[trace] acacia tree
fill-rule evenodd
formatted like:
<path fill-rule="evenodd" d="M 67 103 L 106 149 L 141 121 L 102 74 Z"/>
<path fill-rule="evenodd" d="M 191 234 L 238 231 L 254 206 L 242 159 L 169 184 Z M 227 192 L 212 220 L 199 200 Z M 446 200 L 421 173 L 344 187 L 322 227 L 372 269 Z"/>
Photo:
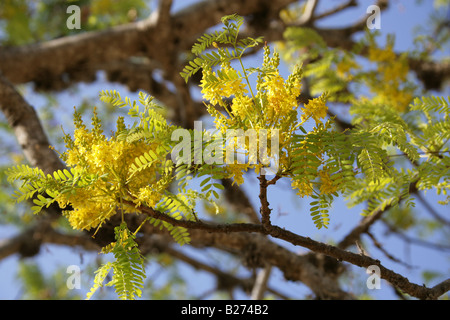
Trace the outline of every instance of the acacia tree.
<path fill-rule="evenodd" d="M 217 290 L 232 293 L 237 287 L 260 299 L 267 292 L 283 298 L 282 287 L 275 289 L 266 281 L 275 268 L 287 279 L 305 284 L 317 299 L 349 299 L 358 297 L 340 281 L 351 273 L 352 266 L 373 270 L 390 283 L 400 298 L 437 299 L 449 290 L 450 282 L 443 277 L 429 289 L 386 267 L 386 259 L 400 262 L 380 241 L 373 227 L 379 223 L 408 241 L 413 241 L 407 231 L 421 232 L 414 208 L 416 200 L 424 203 L 433 221 L 433 236 L 448 229 L 448 219 L 432 207 L 422 193 L 432 189 L 444 197 L 440 204 L 447 212 L 449 171 L 448 142 L 450 135 L 448 99 L 433 93 L 443 90 L 450 66 L 439 54 L 449 36 L 446 21 L 435 16 L 436 27 L 430 35 L 418 37 L 418 51 L 394 52 L 395 39 L 389 36 L 384 47 L 377 42 L 377 33 L 368 29 L 367 14 L 346 28 L 319 28 L 321 20 L 358 6 L 355 0 L 319 11 L 319 1 L 304 1 L 209 1 L 193 4 L 172 14 L 172 1 L 160 1 L 153 12 L 142 1 L 122 1 L 120 6 L 113 1 L 77 1 L 81 30 L 68 28 L 65 1 L 47 1 L 35 6 L 27 2 L 3 3 L 4 46 L 0 51 L 0 105 L 9 129 L 15 136 L 28 164 L 11 165 L 9 158 L 3 173 L 16 188 L 14 196 L 21 203 L 28 201 L 31 205 L 10 207 L 4 202 L 5 218 L 23 227 L 21 233 L 1 243 L 0 258 L 17 253 L 23 257 L 35 256 L 46 242 L 113 254 L 113 259 L 98 268 L 89 297 L 101 286 L 113 285 L 120 298 L 137 298 L 146 286 L 146 264 L 153 256 L 187 263 L 217 277 Z M 55 135 L 50 125 L 45 128 L 33 107 L 24 98 L 16 86 L 32 82 L 34 91 L 42 93 L 66 91 L 80 82 L 95 82 L 101 70 L 110 82 L 121 83 L 131 91 L 141 91 L 135 101 L 114 90 L 102 90 L 99 96 L 105 110 L 114 110 L 113 121 L 99 109 L 79 105 L 74 114 L 74 132 L 63 134 L 63 142 L 50 143 L 45 129 Z M 337 218 L 331 207 L 336 198 L 345 197 L 349 206 L 364 205 L 363 217 L 343 239 L 324 242 L 293 232 L 290 227 L 273 224 L 274 212 L 269 202 L 271 189 L 279 188 L 284 181 L 306 205 L 297 210 L 309 213 L 315 229 L 327 229 Z M 183 249 L 187 247 L 212 248 L 224 254 L 221 259 L 236 259 L 251 272 L 244 276 L 193 258 Z M 361 241 L 364 235 L 385 255 L 379 259 L 369 256 Z M 214 133 L 195 126 L 199 118 L 213 120 Z M 280 71 L 281 61 L 293 67 L 285 79 Z M 248 66 L 248 58 L 263 53 L 256 66 Z M 386 11 L 389 1 L 378 1 L 375 7 Z M 230 158 L 230 146 L 241 150 L 237 158 Z M 298 254 L 290 245 L 309 249 L 308 253 Z M 35 269 L 25 268 L 24 279 L 30 279 Z M 93 120 L 90 129 L 83 120 L 84 112 Z M 39 215 L 18 217 L 18 209 Z M 221 28 L 208 33 L 204 31 L 222 21 Z M 431 245 L 441 250 L 449 250 L 444 242 Z M 105 133 L 111 122 L 117 122 L 112 134 Z M 245 193 L 241 187 L 247 183 L 253 192 Z M 11 197 L 11 188 L 5 189 L 3 198 Z M 54 29 L 44 28 L 50 22 Z"/>

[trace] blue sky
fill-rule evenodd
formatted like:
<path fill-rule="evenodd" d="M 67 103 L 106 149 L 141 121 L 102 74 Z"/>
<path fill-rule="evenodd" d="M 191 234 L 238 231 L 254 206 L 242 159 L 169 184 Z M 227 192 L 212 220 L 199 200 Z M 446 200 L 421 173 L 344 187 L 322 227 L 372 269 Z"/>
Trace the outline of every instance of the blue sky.
<path fill-rule="evenodd" d="M 360 221 L 360 208 L 348 209 L 342 199 L 337 200 L 331 213 L 331 224 L 329 229 L 316 229 L 309 215 L 308 203 L 295 197 L 289 185 L 282 182 L 269 190 L 269 202 L 273 210 L 273 223 L 297 233 L 321 241 L 333 240 L 338 241 Z M 369 253 L 381 260 L 384 266 L 405 275 L 414 283 L 422 283 L 421 272 L 425 269 L 435 270 L 448 275 L 450 270 L 448 251 L 431 250 L 418 246 L 406 244 L 395 237 L 386 237 L 377 239 L 384 244 L 386 249 L 398 258 L 413 266 L 417 265 L 421 268 L 409 268 L 389 260 L 377 249 L 369 247 Z M 393 1 L 389 10 L 381 14 L 381 40 L 390 32 L 396 35 L 396 50 L 412 49 L 413 31 L 421 22 L 424 28 L 434 1 L 423 1 L 420 6 L 413 0 L 403 1 Z M 48 245 L 44 245 L 37 259 L 40 266 L 49 273 L 57 267 L 73 264 L 80 265 L 82 270 L 97 257 L 96 253 L 88 254 L 81 260 L 79 251 Z M 0 261 L 0 299 L 14 299 L 18 297 L 21 289 L 15 279 L 18 262 L 18 258 L 14 256 Z M 185 265 L 181 268 L 189 277 L 188 284 L 193 286 L 190 292 L 200 295 L 214 286 L 213 278 L 207 274 L 196 271 Z M 365 9 L 376 1 L 363 0 L 359 7 L 348 10 L 332 19 L 328 19 L 322 26 L 344 26 L 366 15 Z M 299 298 L 309 291 L 303 284 L 284 282 L 281 273 L 275 270 L 271 279 L 271 284 L 283 293 Z M 364 287 L 367 276 L 363 268 L 352 268 L 352 278 L 351 287 L 357 291 Z M 251 175 L 243 187 L 248 193 L 253 204 L 258 207 L 258 197 L 254 190 L 257 180 Z M 393 291 L 386 282 L 382 282 L 382 289 L 369 292 L 378 298 L 389 299 L 394 298 Z M 119 87 L 100 81 L 94 87 L 84 87 L 95 96 L 99 90 Z M 0 239 L 7 238 L 16 233 L 14 229 L 0 226 Z M 27 98 L 38 110 L 40 101 L 36 95 L 28 93 Z M 179 1 L 174 1 L 174 11 L 195 1 Z M 320 1 L 324 5 L 318 9 L 330 7 L 342 1 Z M 437 211 L 448 216 L 448 207 L 434 205 Z M 432 190 L 426 197 L 430 203 L 434 203 L 436 199 Z M 61 105 L 67 104 L 67 94 L 62 94 L 59 99 Z M 422 216 L 427 216 L 419 202 L 416 209 Z M 66 106 L 68 111 L 79 102 L 70 99 L 70 106 Z M 156 273 L 156 266 L 150 266 L 149 276 Z M 308 251 L 299 247 L 291 249 L 300 253 Z M 192 255 L 201 256 L 197 250 L 190 250 Z M 81 296 L 90 288 L 82 287 Z M 374 234 L 377 230 L 384 231 L 382 227 L 376 226 Z M 126 94 L 125 89 L 120 89 L 122 94 Z M 427 239 L 436 242 L 441 239 Z M 247 298 L 243 294 L 237 297 Z M 164 278 L 160 278 L 156 281 L 161 282 Z M 89 277 L 84 273 L 81 277 Z"/>

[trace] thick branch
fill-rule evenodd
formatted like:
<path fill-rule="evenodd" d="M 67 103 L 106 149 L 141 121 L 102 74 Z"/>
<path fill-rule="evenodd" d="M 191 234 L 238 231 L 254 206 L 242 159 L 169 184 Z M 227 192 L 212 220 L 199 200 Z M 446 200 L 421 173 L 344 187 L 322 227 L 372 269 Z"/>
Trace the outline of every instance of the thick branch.
<path fill-rule="evenodd" d="M 373 265 L 379 266 L 381 271 L 381 277 L 406 293 L 421 299 L 436 299 L 437 290 L 427 288 L 410 282 L 408 279 L 381 265 L 380 261 L 370 257 L 343 250 L 334 246 L 316 241 L 308 237 L 301 236 L 279 227 L 271 225 L 270 232 L 262 225 L 248 224 L 244 223 L 230 224 L 219 224 L 205 223 L 201 221 L 195 221 L 177 220 L 165 214 L 144 206 L 138 206 L 137 209 L 151 217 L 168 222 L 175 226 L 181 226 L 190 229 L 196 229 L 216 233 L 245 232 L 255 232 L 281 239 L 286 241 L 294 245 L 307 248 L 316 253 L 321 253 L 334 258 L 340 261 L 345 261 L 357 266 L 367 268 Z M 450 289 L 450 280 L 448 284 L 442 287 Z M 127 204 L 134 205 L 129 200 Z"/>
<path fill-rule="evenodd" d="M 34 108 L 26 102 L 20 94 L 8 80 L 0 73 L 0 109 L 4 114 L 8 122 L 9 126 L 13 129 L 18 142 L 31 166 L 38 166 L 46 173 L 51 173 L 55 170 L 64 168 L 64 166 L 54 151 L 50 149 L 50 144 L 44 131 Z"/>
<path fill-rule="evenodd" d="M 311 23 L 314 17 L 314 15 L 318 2 L 318 0 L 307 0 L 304 11 L 301 17 L 300 16 L 299 24 L 304 25 Z"/>
<path fill-rule="evenodd" d="M 151 15 L 148 19 L 119 26 L 100 31 L 93 31 L 20 47 L 4 48 L 0 49 L 0 69 L 7 78 L 14 84 L 31 82 L 39 83 L 46 82 L 63 81 L 64 76 L 68 76 L 74 72 L 102 64 L 124 60 L 134 56 L 146 56 L 150 58 L 155 58 L 161 62 L 191 47 L 196 38 L 205 30 L 217 24 L 224 15 L 238 12 L 242 15 L 247 15 L 256 12 L 262 8 L 275 11 L 295 1 L 293 0 L 252 1 L 228 0 L 214 0 L 197 3 L 169 17 L 167 12 L 170 8 L 171 1 L 163 1 L 156 15 Z M 166 28 L 171 31 L 170 38 L 165 37 L 161 39 L 161 34 Z M 47 88 L 53 88 L 49 82 Z"/>
<path fill-rule="evenodd" d="M 17 253 L 22 257 L 28 257 L 33 256 L 39 253 L 41 244 L 45 243 L 70 246 L 70 247 L 79 246 L 86 250 L 93 251 L 97 251 L 101 248 L 93 242 L 91 237 L 90 237 L 85 234 L 73 235 L 64 234 L 53 229 L 50 224 L 50 219 L 46 219 L 44 220 L 40 220 L 36 225 L 31 227 L 15 236 L 9 239 L 0 240 L 0 260 Z"/>
<path fill-rule="evenodd" d="M 248 15 L 252 17 L 249 33 L 242 35 L 254 37 L 263 34 L 268 42 L 283 40 L 283 33 L 286 27 L 279 19 L 277 12 L 295 0 L 264 0 L 243 2 L 238 0 L 212 0 L 195 4 L 171 16 L 168 15 L 171 1 L 162 1 L 159 11 L 145 20 L 119 26 L 102 31 L 89 32 L 16 48 L 1 48 L 0 53 L 0 70 L 13 84 L 32 82 L 42 89 L 59 89 L 65 87 L 76 79 L 82 80 L 83 71 L 102 70 L 102 65 L 126 60 L 135 56 L 143 56 L 157 60 L 163 65 L 171 69 L 177 68 L 178 64 L 173 63 L 184 50 L 189 50 L 200 34 L 217 24 L 223 15 L 237 13 L 244 16 Z M 449 77 L 450 63 L 410 59 L 410 67 L 418 76 L 428 89 L 436 89 Z M 355 32 L 364 31 L 366 21 L 362 19 L 345 28 L 322 29 L 313 26 L 323 37 L 329 46 L 350 49 L 355 45 L 351 38 Z M 313 17 L 315 21 L 354 5 L 352 0 L 333 10 Z M 168 78 L 173 78 L 175 70 L 166 70 Z M 264 15 L 259 12 L 270 12 L 270 15 Z M 312 9 L 315 1 L 310 1 Z M 388 3 L 380 0 L 379 4 Z"/>
<path fill-rule="evenodd" d="M 230 273 L 224 272 L 219 268 L 211 266 L 191 257 L 172 247 L 172 241 L 164 236 L 154 234 L 143 237 L 142 243 L 140 243 L 139 247 L 143 255 L 156 253 L 165 253 L 178 260 L 190 265 L 197 270 L 202 270 L 214 275 L 217 279 L 217 290 L 230 290 L 230 291 L 236 287 L 240 287 L 244 291 L 249 292 L 254 285 L 255 281 L 253 278 L 241 278 Z M 266 290 L 284 299 L 288 298 L 271 288 L 269 286 Z"/>
<path fill-rule="evenodd" d="M 269 279 L 271 271 L 271 267 L 272 266 L 268 265 L 261 270 L 259 272 L 256 278 L 253 289 L 252 288 L 251 298 L 254 300 L 261 300 L 264 296 L 265 291 L 266 291 L 268 279 Z"/>
<path fill-rule="evenodd" d="M 227 251 L 239 257 L 243 260 L 243 265 L 249 268 L 257 268 L 270 265 L 279 269 L 283 274 L 286 280 L 296 281 L 300 281 L 310 288 L 319 299 L 355 299 L 352 295 L 342 290 L 339 283 L 336 278 L 335 269 L 331 266 L 331 270 L 318 266 L 315 259 L 311 259 L 310 255 L 298 255 L 282 246 L 276 244 L 267 237 L 259 234 L 251 234 L 246 232 L 226 233 L 206 232 L 202 230 L 198 230 L 190 229 L 191 244 L 200 248 L 207 247 L 214 247 L 218 249 Z"/>
<path fill-rule="evenodd" d="M 189 230 L 191 240 L 190 245 L 199 248 L 215 248 L 229 253 L 241 259 L 244 266 L 250 269 L 271 265 L 279 269 L 287 280 L 300 281 L 310 288 L 319 299 L 355 299 L 352 295 L 342 290 L 337 278 L 343 268 L 336 260 L 322 255 L 299 255 L 271 241 L 267 236 L 255 233 L 243 232 L 217 232 L 213 229 L 208 229 L 208 224 L 202 228 Z M 117 214 L 113 217 L 99 229 L 93 240 L 103 246 L 114 240 L 114 229 L 121 221 L 121 215 Z M 173 239 L 166 230 L 145 222 L 139 231 L 141 240 L 145 243 L 147 236 L 152 237 L 156 234 L 163 236 L 166 243 L 173 243 Z M 124 215 L 129 229 L 134 231 L 153 210 L 148 207 L 149 212 L 137 215 L 131 214 Z M 171 220 L 171 217 L 164 215 L 164 221 L 184 224 L 184 220 Z M 239 230 L 232 227 L 231 229 L 222 228 L 219 230 Z"/>

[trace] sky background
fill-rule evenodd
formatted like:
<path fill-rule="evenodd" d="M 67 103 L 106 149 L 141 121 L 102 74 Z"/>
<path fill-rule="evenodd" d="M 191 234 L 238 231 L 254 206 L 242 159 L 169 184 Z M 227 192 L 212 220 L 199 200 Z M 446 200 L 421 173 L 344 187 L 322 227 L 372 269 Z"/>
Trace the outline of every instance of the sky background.
<path fill-rule="evenodd" d="M 359 222 L 361 207 L 348 209 L 342 199 L 337 199 L 330 213 L 331 223 L 328 229 L 317 230 L 309 215 L 308 201 L 303 201 L 294 195 L 288 182 L 281 180 L 276 186 L 269 189 L 269 201 L 273 214 L 272 222 L 295 233 L 325 242 L 331 239 L 338 242 Z M 376 249 L 369 247 L 368 253 L 373 257 L 381 260 L 383 265 L 401 274 L 406 275 L 411 282 L 422 284 L 422 270 L 427 269 L 437 271 L 447 276 L 450 274 L 449 251 L 432 250 L 419 246 L 407 244 L 394 236 L 387 236 L 378 238 L 389 252 L 409 265 L 409 267 L 391 261 Z M 434 1 L 422 1 L 420 5 L 415 1 L 407 0 L 405 1 L 393 1 L 389 9 L 381 14 L 381 40 L 385 39 L 385 35 L 391 33 L 396 35 L 395 50 L 402 51 L 413 48 L 413 32 L 418 26 L 427 27 L 430 12 Z M 88 281 L 92 281 L 92 270 L 86 271 L 87 265 L 98 257 L 98 253 L 85 253 L 78 249 L 60 247 L 53 245 L 42 245 L 40 254 L 34 259 L 48 275 L 58 268 L 65 268 L 72 264 L 79 265 L 82 271 L 82 287 L 79 293 L 83 297 L 89 289 Z M 16 255 L 0 260 L 0 299 L 15 299 L 19 297 L 22 289 L 16 279 L 19 260 Z M 184 264 L 181 269 L 188 278 L 189 294 L 200 296 L 214 287 L 214 278 L 203 272 L 196 271 Z M 376 1 L 359 1 L 361 5 L 324 21 L 320 26 L 335 27 L 344 26 L 366 15 L 366 8 Z M 270 284 L 279 291 L 294 298 L 301 298 L 311 291 L 300 283 L 285 282 L 281 273 L 275 269 L 272 273 Z M 101 79 L 97 84 L 79 85 L 80 92 L 96 95 L 100 90 L 111 89 L 119 89 L 123 97 L 127 94 L 126 89 L 115 84 L 110 84 Z M 365 290 L 367 275 L 364 268 L 352 268 L 349 286 L 357 293 Z M 58 96 L 58 105 L 64 105 L 70 110 L 73 106 L 82 103 L 76 93 L 64 92 Z M 369 294 L 379 299 L 395 299 L 392 288 L 382 280 L 381 290 L 370 290 Z M 243 186 L 253 204 L 258 208 L 258 197 L 254 190 L 257 181 L 254 176 L 250 176 Z M 25 97 L 39 111 L 46 101 L 31 91 L 25 91 Z M 156 284 L 162 283 L 164 279 L 156 263 L 149 263 L 148 278 L 154 277 Z M 206 262 L 214 258 L 214 254 L 210 249 L 206 253 L 189 248 L 188 253 Z M 0 226 L 0 240 L 8 238 L 18 232 L 12 227 Z M 175 0 L 173 10 L 175 12 L 195 1 L 185 1 Z M 320 1 L 319 11 L 344 1 Z M 449 216 L 448 207 L 433 205 L 442 216 Z M 429 217 L 418 201 L 416 208 L 419 216 Z M 285 243 L 274 240 L 302 254 L 308 250 L 299 247 L 293 248 Z M 437 202 L 433 192 L 429 192 L 426 197 L 431 204 Z M 262 55 L 258 53 L 251 63 L 260 64 Z M 65 122 L 71 119 L 71 114 L 62 115 Z M 283 76 L 288 77 L 288 68 L 283 66 Z M 384 231 L 383 227 L 376 225 L 373 230 Z M 246 298 L 248 297 L 238 292 L 236 298 Z M 437 242 L 442 239 L 426 239 L 431 242 Z M 439 277 L 436 281 L 442 281 Z"/>

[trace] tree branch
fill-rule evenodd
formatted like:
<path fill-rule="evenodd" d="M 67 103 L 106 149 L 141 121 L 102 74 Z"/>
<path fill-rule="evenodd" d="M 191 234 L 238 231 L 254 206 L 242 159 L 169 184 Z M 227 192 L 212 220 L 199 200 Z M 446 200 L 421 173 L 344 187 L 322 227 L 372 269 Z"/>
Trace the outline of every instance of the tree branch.
<path fill-rule="evenodd" d="M 17 253 L 22 257 L 30 257 L 39 253 L 41 245 L 45 243 L 70 246 L 80 246 L 84 249 L 90 251 L 97 251 L 101 248 L 91 240 L 93 239 L 85 234 L 72 235 L 66 234 L 56 231 L 52 228 L 50 223 L 51 219 L 44 219 L 38 221 L 35 225 L 29 228 L 15 236 L 9 239 L 4 239 L 0 241 L 0 260 Z"/>
<path fill-rule="evenodd" d="M 106 30 L 89 32 L 25 46 L 0 49 L 0 70 L 13 84 L 33 82 L 37 87 L 44 89 L 61 89 L 78 79 L 85 77 L 85 71 L 103 70 L 100 67 L 110 63 L 122 61 L 138 56 L 151 58 L 172 69 L 181 63 L 171 64 L 174 58 L 179 59 L 178 54 L 189 49 L 203 31 L 217 24 L 223 15 L 237 12 L 243 16 L 250 15 L 257 16 L 261 10 L 272 13 L 264 23 L 253 24 L 243 36 L 254 36 L 264 34 L 267 42 L 283 40 L 283 33 L 286 27 L 275 13 L 296 0 L 263 0 L 243 2 L 239 0 L 212 0 L 194 4 L 170 16 L 170 1 L 162 1 L 158 11 L 147 19 L 111 28 Z M 424 84 L 426 88 L 433 89 L 440 87 L 445 80 L 449 78 L 450 66 L 448 62 L 425 61 L 418 59 L 410 59 L 410 67 Z M 361 19 L 349 27 L 338 29 L 319 28 L 312 26 L 322 36 L 329 46 L 350 49 L 354 46 L 351 36 L 356 32 L 364 30 L 366 22 Z M 354 5 L 351 0 L 329 12 L 315 16 L 315 21 Z M 175 71 L 166 70 L 168 78 L 173 78 Z M 88 74 L 95 79 L 95 73 Z M 379 4 L 388 3 L 380 0 Z M 379 5 L 383 9 L 385 5 Z"/>
<path fill-rule="evenodd" d="M 260 175 L 258 178 L 260 182 L 260 191 L 259 196 L 261 204 L 260 210 L 261 218 L 262 225 L 265 231 L 269 233 L 272 231 L 272 225 L 270 220 L 270 216 L 271 210 L 269 207 L 269 204 L 267 198 L 267 191 L 268 183 L 266 179 L 265 175 Z"/>
<path fill-rule="evenodd" d="M 266 291 L 267 287 L 267 283 L 270 276 L 271 271 L 271 267 L 272 266 L 268 265 L 261 270 L 260 270 L 258 274 L 252 290 L 251 297 L 252 300 L 259 300 L 263 299 L 265 291 Z"/>
<path fill-rule="evenodd" d="M 223 271 L 218 268 L 208 265 L 183 253 L 179 250 L 174 249 L 171 245 L 171 241 L 165 236 L 152 234 L 142 238 L 143 239 L 139 245 L 142 255 L 152 254 L 156 252 L 159 253 L 165 253 L 176 259 L 185 263 L 191 266 L 197 270 L 203 270 L 215 276 L 217 280 L 217 290 L 231 290 L 238 286 L 244 291 L 249 292 L 255 282 L 255 280 L 251 278 L 241 278 L 229 273 Z M 272 288 L 267 288 L 268 291 L 284 299 L 287 297 Z"/>
<path fill-rule="evenodd" d="M 314 15 L 318 2 L 318 0 L 307 0 L 303 14 L 300 18 L 298 22 L 301 25 L 306 25 L 313 22 L 314 18 L 315 18 Z"/>
<path fill-rule="evenodd" d="M 55 170 L 62 169 L 65 167 L 55 152 L 50 149 L 50 144 L 33 107 L 27 103 L 10 82 L 0 72 L 0 110 L 4 113 L 9 125 L 13 130 L 18 142 L 31 166 L 38 166 L 46 173 L 51 173 Z"/>
<path fill-rule="evenodd" d="M 322 13 L 315 15 L 314 19 L 317 20 L 327 17 L 340 12 L 348 8 L 357 6 L 357 4 L 356 0 L 350 0 L 345 3 L 343 3 L 339 5 L 334 8 Z"/>
<path fill-rule="evenodd" d="M 437 290 L 430 289 L 410 282 L 407 278 L 381 265 L 380 261 L 370 257 L 346 251 L 334 246 L 316 241 L 308 237 L 304 237 L 291 232 L 274 225 L 270 225 L 270 232 L 264 225 L 259 225 L 243 223 L 229 224 L 219 224 L 205 223 L 201 221 L 195 221 L 177 220 L 165 214 L 144 206 L 136 206 L 137 210 L 154 218 L 168 222 L 175 226 L 179 226 L 191 229 L 195 229 L 215 233 L 246 232 L 255 232 L 281 239 L 286 241 L 294 245 L 307 248 L 316 253 L 321 253 L 334 258 L 340 261 L 345 261 L 357 266 L 367 268 L 373 265 L 379 266 L 381 273 L 381 277 L 408 294 L 421 299 L 437 299 L 436 294 Z M 125 204 L 134 205 L 132 201 L 124 201 Z M 445 285 L 442 287 L 450 289 L 450 282 L 448 287 Z"/>

